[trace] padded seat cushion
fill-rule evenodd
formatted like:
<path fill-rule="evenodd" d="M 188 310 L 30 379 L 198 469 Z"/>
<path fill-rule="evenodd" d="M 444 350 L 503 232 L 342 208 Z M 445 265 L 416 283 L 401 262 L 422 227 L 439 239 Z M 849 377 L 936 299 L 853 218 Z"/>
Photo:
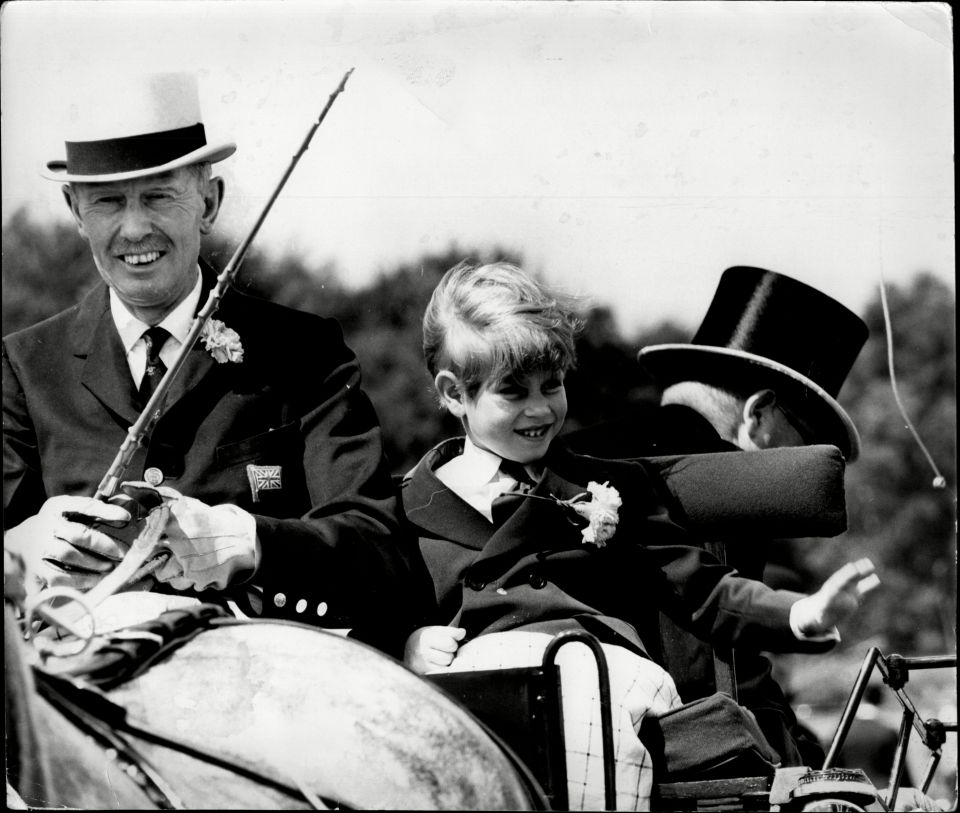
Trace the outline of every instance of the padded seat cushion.
<path fill-rule="evenodd" d="M 771 449 L 747 452 L 737 451 L 647 458 L 661 473 L 671 494 L 677 499 L 682 515 L 676 519 L 694 532 L 722 538 L 729 542 L 739 537 L 768 538 L 832 537 L 843 533 L 847 528 L 844 483 L 845 462 L 838 449 L 827 444 L 802 447 Z"/>

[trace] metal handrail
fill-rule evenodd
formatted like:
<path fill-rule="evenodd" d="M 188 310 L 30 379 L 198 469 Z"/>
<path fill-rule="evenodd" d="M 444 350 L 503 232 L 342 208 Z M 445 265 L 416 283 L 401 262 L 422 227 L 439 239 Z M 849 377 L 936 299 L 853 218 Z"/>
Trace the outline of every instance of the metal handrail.
<path fill-rule="evenodd" d="M 878 668 L 885 682 L 894 692 L 903 709 L 897 744 L 889 780 L 889 796 L 885 802 L 889 810 L 893 809 L 900 789 L 911 732 L 914 728 L 919 733 L 921 742 L 930 750 L 931 756 L 923 776 L 919 790 L 926 794 L 942 755 L 941 749 L 948 732 L 956 733 L 958 729 L 957 721 L 946 722 L 922 716 L 903 688 L 909 679 L 909 671 L 938 668 L 956 668 L 957 662 L 956 656 L 933 656 L 909 658 L 895 654 L 885 657 L 877 647 L 871 647 L 865 656 L 823 764 L 824 771 L 832 768 L 851 728 L 874 667 Z"/>
<path fill-rule="evenodd" d="M 549 643 L 543 655 L 543 666 L 552 668 L 556 666 L 556 658 L 560 649 L 569 643 L 583 643 L 590 649 L 596 661 L 598 674 L 601 726 L 601 737 L 603 753 L 605 808 L 609 810 L 616 809 L 615 753 L 613 740 L 612 708 L 609 675 L 605 654 L 599 641 L 592 635 L 586 632 L 571 630 L 559 633 Z"/>

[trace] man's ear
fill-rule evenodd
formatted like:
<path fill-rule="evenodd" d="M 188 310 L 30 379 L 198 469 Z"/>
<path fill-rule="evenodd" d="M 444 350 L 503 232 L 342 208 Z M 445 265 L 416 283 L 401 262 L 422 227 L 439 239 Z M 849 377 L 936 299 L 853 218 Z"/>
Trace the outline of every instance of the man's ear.
<path fill-rule="evenodd" d="M 773 419 L 773 412 L 776 405 L 776 395 L 774 391 L 769 389 L 756 391 L 746 399 L 742 408 L 741 421 L 738 431 L 738 445 L 745 450 L 765 449 L 770 447 L 772 437 Z"/>
<path fill-rule="evenodd" d="M 212 177 L 202 195 L 204 203 L 204 212 L 199 226 L 201 234 L 206 235 L 211 233 L 216 219 L 219 213 L 223 198 L 225 186 L 223 179 L 219 177 Z"/>
<path fill-rule="evenodd" d="M 77 226 L 80 235 L 83 239 L 87 239 L 79 209 L 79 202 L 75 191 L 70 184 L 64 184 L 61 188 L 63 195 Z"/>
<path fill-rule="evenodd" d="M 451 414 L 459 418 L 465 417 L 465 401 L 466 397 L 463 385 L 458 377 L 449 370 L 440 370 L 434 380 L 434 385 L 442 403 Z"/>

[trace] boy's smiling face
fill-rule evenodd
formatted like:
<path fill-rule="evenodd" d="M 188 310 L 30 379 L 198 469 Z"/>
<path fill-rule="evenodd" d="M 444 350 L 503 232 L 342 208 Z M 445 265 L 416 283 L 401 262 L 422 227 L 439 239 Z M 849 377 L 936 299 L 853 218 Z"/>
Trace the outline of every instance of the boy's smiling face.
<path fill-rule="evenodd" d="M 541 370 L 522 376 L 511 376 L 499 381 L 486 381 L 474 397 L 466 397 L 456 376 L 446 370 L 437 375 L 437 387 L 448 409 L 462 420 L 467 433 L 474 444 L 507 459 L 526 464 L 541 459 L 562 427 L 567 411 L 567 404 L 562 372 Z"/>

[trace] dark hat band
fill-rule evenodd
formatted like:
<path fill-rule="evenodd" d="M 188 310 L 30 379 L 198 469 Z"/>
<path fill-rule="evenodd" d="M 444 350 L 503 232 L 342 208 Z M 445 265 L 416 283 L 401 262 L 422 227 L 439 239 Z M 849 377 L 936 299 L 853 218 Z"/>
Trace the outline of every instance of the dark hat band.
<path fill-rule="evenodd" d="M 161 132 L 111 139 L 81 142 L 66 142 L 66 167 L 69 175 L 96 176 L 128 172 L 162 166 L 206 146 L 205 130 L 202 122 L 186 127 Z"/>

